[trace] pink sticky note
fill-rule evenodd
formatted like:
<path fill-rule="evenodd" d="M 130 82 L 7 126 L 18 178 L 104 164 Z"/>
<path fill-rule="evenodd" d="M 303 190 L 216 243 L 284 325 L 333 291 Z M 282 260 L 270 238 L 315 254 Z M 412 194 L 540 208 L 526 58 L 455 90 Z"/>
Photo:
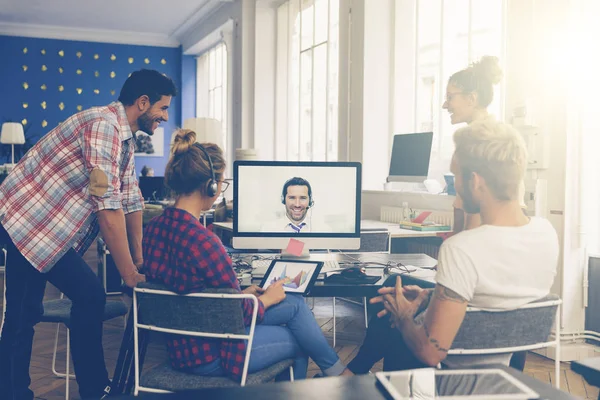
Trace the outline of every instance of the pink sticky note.
<path fill-rule="evenodd" d="M 412 222 L 422 224 L 429 215 L 433 213 L 429 211 L 427 211 L 420 213 L 416 218 L 412 220 Z"/>
<path fill-rule="evenodd" d="M 298 257 L 300 257 L 302 254 L 304 246 L 304 242 L 291 238 L 286 249 L 288 253 Z"/>

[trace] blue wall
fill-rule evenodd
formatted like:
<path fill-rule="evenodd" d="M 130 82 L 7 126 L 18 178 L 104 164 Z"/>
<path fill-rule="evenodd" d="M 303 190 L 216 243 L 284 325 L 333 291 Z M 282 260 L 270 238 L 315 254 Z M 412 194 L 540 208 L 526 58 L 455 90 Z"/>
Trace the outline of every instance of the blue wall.
<path fill-rule="evenodd" d="M 181 93 L 182 83 L 182 56 L 180 48 L 171 48 L 29 38 L 0 36 L 0 48 L 2 52 L 0 64 L 0 122 L 26 120 L 25 128 L 27 144 L 34 143 L 59 123 L 78 111 L 78 106 L 84 109 L 94 106 L 107 104 L 117 99 L 122 85 L 130 73 L 141 68 L 155 69 L 172 78 Z M 160 125 L 164 128 L 164 155 L 159 157 L 136 155 L 136 168 L 138 175 L 144 164 L 154 168 L 156 176 L 163 175 L 167 161 L 171 134 L 182 122 L 181 109 L 183 98 L 173 98 L 169 112 L 169 121 Z M 187 73 L 188 79 L 192 79 L 195 87 L 195 71 Z M 10 157 L 10 146 L 3 145 L 3 152 Z M 0 164 L 6 162 L 8 158 L 0 158 Z M 25 82 L 29 88 L 24 88 Z M 64 108 L 60 109 L 61 102 Z"/>
<path fill-rule="evenodd" d="M 196 70 L 196 56 L 183 56 L 182 58 L 182 76 L 181 99 L 181 117 L 182 125 L 185 120 L 189 118 L 194 118 L 196 115 L 196 79 L 197 75 Z"/>

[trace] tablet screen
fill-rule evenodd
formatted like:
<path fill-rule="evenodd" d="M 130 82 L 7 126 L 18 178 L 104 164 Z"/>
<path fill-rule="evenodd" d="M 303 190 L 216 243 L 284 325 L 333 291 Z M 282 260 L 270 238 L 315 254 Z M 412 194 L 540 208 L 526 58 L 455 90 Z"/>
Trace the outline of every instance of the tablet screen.
<path fill-rule="evenodd" d="M 404 399 L 525 399 L 538 398 L 537 394 L 524 384 L 504 371 L 499 369 L 443 370 L 422 369 L 416 370 L 376 374 L 378 379 L 395 400 Z"/>
<path fill-rule="evenodd" d="M 302 261 L 274 260 L 271 264 L 261 283 L 261 288 L 266 289 L 272 284 L 283 279 L 283 285 L 286 292 L 305 294 L 313 284 L 323 264 L 322 262 L 310 261 Z"/>

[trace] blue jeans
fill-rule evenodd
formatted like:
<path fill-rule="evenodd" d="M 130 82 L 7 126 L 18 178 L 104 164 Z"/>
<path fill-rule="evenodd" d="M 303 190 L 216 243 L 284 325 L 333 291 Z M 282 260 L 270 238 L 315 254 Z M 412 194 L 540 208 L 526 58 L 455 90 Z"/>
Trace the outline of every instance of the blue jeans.
<path fill-rule="evenodd" d="M 254 373 L 285 359 L 295 358 L 294 367 L 294 380 L 306 378 L 309 356 L 316 363 L 325 375 L 330 376 L 340 375 L 346 367 L 339 359 L 335 351 L 330 347 L 314 317 L 305 302 L 303 296 L 288 294 L 284 301 L 266 310 L 262 323 L 256 326 L 251 351 L 248 369 L 248 373 Z M 217 359 L 213 362 L 195 367 L 191 373 L 206 376 L 222 376 L 226 375 L 221 365 L 221 360 Z"/>
<path fill-rule="evenodd" d="M 31 382 L 29 372 L 35 326 L 43 315 L 43 298 L 47 281 L 53 284 L 72 301 L 70 332 L 70 343 L 73 362 L 81 398 L 99 398 L 104 392 L 104 388 L 110 384 L 105 364 L 102 341 L 104 311 L 106 300 L 105 292 L 97 277 L 81 257 L 72 249 L 68 250 L 47 273 L 41 273 L 33 267 L 14 245 L 4 228 L 0 224 L 0 241 L 6 245 L 7 253 L 7 261 L 5 270 L 6 288 L 6 309 L 0 341 L 0 399 L 29 400 L 35 397 L 29 386 Z"/>

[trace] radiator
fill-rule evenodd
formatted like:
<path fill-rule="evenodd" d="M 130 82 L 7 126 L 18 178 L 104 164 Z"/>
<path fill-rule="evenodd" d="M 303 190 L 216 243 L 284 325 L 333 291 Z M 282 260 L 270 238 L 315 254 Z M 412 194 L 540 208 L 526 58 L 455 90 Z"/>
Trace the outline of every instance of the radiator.
<path fill-rule="evenodd" d="M 380 211 L 380 220 L 384 222 L 399 223 L 403 220 L 402 207 L 381 206 Z M 433 210 L 431 214 L 428 216 L 427 221 L 435 222 L 435 223 L 453 226 L 453 211 L 445 211 Z M 413 207 L 412 211 L 418 216 L 421 212 L 430 210 L 414 209 Z"/>

